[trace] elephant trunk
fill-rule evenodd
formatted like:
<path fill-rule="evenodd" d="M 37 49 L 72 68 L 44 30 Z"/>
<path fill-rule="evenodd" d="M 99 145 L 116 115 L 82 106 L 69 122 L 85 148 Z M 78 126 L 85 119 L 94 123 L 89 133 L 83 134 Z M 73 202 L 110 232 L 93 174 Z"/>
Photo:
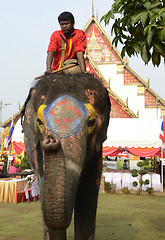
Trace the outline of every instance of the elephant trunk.
<path fill-rule="evenodd" d="M 45 168 L 43 182 L 41 192 L 41 201 L 44 220 L 48 228 L 55 230 L 67 229 L 70 223 L 72 216 L 73 208 L 76 196 L 76 190 L 79 182 L 79 178 L 81 173 L 82 167 L 78 160 L 80 155 L 82 155 L 79 151 L 78 155 L 76 150 L 76 163 L 73 154 L 71 157 L 69 152 L 73 152 L 70 147 L 72 147 L 65 144 L 61 144 L 59 148 L 55 151 L 44 151 L 44 156 Z"/>

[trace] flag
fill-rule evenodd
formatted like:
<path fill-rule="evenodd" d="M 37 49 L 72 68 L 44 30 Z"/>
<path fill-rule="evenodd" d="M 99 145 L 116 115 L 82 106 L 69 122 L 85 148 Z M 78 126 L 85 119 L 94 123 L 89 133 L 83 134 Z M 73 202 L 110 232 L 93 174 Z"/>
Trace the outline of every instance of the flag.
<path fill-rule="evenodd" d="M 163 118 L 161 126 L 161 131 L 159 137 L 162 141 L 162 147 L 165 151 L 165 117 L 163 114 Z"/>
<path fill-rule="evenodd" d="M 9 147 L 11 143 L 13 131 L 14 130 L 14 126 L 13 121 L 14 123 L 13 119 L 14 121 L 13 117 L 11 122 L 9 134 L 7 144 L 7 149 L 5 150 L 9 150 Z"/>

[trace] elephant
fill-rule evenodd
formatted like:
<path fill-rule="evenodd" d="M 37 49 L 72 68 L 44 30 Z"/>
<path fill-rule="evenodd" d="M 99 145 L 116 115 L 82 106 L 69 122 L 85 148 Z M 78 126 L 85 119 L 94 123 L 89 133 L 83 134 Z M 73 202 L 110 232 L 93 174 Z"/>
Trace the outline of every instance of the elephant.
<path fill-rule="evenodd" d="M 30 162 L 36 173 L 38 180 L 40 192 L 40 200 L 44 226 L 44 239 L 57 240 L 62 240 L 67 239 L 67 235 L 66 231 L 70 224 L 74 211 L 74 238 L 77 240 L 93 240 L 95 236 L 95 226 L 97 205 L 102 168 L 102 143 L 107 139 L 107 129 L 109 122 L 110 110 L 111 106 L 108 92 L 101 81 L 90 75 L 83 73 L 70 75 L 58 74 L 46 75 L 37 81 L 31 90 L 26 102 L 23 113 L 22 120 L 24 135 L 25 148 Z"/>

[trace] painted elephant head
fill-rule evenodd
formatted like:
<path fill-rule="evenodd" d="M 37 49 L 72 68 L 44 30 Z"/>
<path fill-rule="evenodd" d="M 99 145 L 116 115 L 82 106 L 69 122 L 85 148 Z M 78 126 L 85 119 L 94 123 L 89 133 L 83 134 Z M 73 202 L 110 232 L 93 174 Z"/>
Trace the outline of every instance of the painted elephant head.
<path fill-rule="evenodd" d="M 102 152 L 102 144 L 106 137 L 107 126 L 109 122 L 110 102 L 107 91 L 99 80 L 86 74 L 76 74 L 74 75 L 52 75 L 46 76 L 38 81 L 32 90 L 26 106 L 23 125 L 25 136 L 25 145 L 28 156 L 33 167 L 38 172 L 38 176 L 41 199 L 41 206 L 43 214 L 43 218 L 49 233 L 49 239 L 66 239 L 66 235 L 65 231 L 70 224 L 74 208 L 75 226 L 75 239 L 94 239 L 97 198 L 100 184 Z"/>

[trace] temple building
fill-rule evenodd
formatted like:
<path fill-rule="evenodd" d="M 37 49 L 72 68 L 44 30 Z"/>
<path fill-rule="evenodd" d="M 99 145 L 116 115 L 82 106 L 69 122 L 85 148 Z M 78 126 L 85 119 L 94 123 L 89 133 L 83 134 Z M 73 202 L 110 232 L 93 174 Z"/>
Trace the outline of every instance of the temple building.
<path fill-rule="evenodd" d="M 123 59 L 118 51 L 109 38 L 96 18 L 92 16 L 86 25 L 84 29 L 87 37 L 87 71 L 91 71 L 102 80 L 109 92 L 110 97 L 112 106 L 110 118 L 129 118 L 150 119 L 154 119 L 161 118 L 165 111 L 165 101 L 153 91 L 150 87 L 149 80 L 147 82 L 144 80 L 130 68 L 127 59 Z"/>

